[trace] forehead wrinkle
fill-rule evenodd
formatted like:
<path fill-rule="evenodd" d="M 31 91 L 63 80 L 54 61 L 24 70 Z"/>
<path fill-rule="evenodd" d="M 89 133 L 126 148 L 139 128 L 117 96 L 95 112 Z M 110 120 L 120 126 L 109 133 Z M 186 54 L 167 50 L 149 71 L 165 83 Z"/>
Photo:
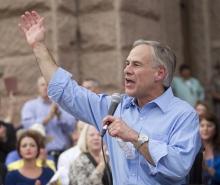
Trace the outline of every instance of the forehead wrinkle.
<path fill-rule="evenodd" d="M 136 61 L 138 62 L 147 61 L 149 64 L 151 61 L 153 65 L 153 51 L 154 53 L 153 47 L 148 45 L 142 44 L 140 45 L 139 45 L 133 48 L 127 58 L 127 61 L 132 62 Z"/>

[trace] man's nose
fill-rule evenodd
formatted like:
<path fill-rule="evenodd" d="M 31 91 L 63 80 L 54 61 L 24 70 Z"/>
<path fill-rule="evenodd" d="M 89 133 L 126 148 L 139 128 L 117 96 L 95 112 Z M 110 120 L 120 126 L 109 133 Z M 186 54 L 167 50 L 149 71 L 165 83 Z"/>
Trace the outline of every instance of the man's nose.
<path fill-rule="evenodd" d="M 125 74 L 130 73 L 132 72 L 132 68 L 130 63 L 129 65 L 126 65 L 124 69 L 124 72 Z"/>

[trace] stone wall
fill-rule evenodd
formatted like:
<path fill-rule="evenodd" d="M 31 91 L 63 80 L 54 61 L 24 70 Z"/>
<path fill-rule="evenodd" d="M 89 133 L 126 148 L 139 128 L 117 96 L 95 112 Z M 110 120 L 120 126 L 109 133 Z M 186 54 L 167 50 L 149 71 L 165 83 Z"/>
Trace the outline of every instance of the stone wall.
<path fill-rule="evenodd" d="M 31 50 L 27 45 L 17 25 L 20 15 L 27 10 L 36 10 L 45 17 L 45 23 L 47 30 L 47 37 L 46 42 L 57 63 L 72 73 L 79 82 L 86 78 L 94 78 L 100 81 L 103 86 L 103 90 L 107 92 L 120 91 L 123 83 L 123 70 L 124 62 L 134 40 L 141 38 L 152 40 L 157 40 L 167 44 L 176 52 L 178 60 L 178 64 L 186 62 L 191 65 L 196 76 L 206 84 L 210 77 L 212 72 L 212 63 L 219 60 L 220 42 L 219 33 L 220 29 L 219 24 L 219 12 L 220 2 L 216 0 L 211 1 L 203 0 L 199 3 L 195 0 L 190 1 L 172 0 L 168 1 L 160 0 L 73 0 L 36 0 L 32 1 L 22 0 L 17 1 L 11 0 L 0 0 L 0 33 L 1 37 L 0 52 L 0 68 L 4 73 L 0 83 L 0 87 L 2 102 L 0 113 L 3 117 L 8 103 L 6 90 L 3 82 L 5 77 L 12 76 L 16 76 L 18 81 L 18 91 L 16 109 L 16 122 L 19 122 L 19 114 L 21 107 L 25 101 L 37 95 L 35 84 L 36 80 L 40 73 Z M 183 4 L 185 9 L 187 13 L 183 14 Z M 184 32 L 188 32 L 188 37 Z"/>

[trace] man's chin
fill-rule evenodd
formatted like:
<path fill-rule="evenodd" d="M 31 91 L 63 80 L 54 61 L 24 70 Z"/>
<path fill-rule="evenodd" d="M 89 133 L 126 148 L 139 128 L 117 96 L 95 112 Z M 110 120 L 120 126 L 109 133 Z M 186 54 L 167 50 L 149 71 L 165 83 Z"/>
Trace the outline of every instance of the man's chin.
<path fill-rule="evenodd" d="M 135 93 L 131 91 L 127 90 L 125 90 L 125 92 L 128 96 L 135 97 Z"/>

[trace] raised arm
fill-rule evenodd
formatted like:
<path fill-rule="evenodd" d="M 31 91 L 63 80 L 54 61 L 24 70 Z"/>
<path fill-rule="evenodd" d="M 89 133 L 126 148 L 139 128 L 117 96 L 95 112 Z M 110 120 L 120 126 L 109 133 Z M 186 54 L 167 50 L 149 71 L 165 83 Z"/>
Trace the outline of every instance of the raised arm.
<path fill-rule="evenodd" d="M 45 38 L 45 27 L 43 26 L 44 18 L 39 15 L 36 11 L 26 11 L 21 17 L 19 24 L 19 26 L 23 32 L 25 36 L 27 42 L 32 48 L 38 64 L 42 73 L 45 78 L 47 82 L 49 82 L 54 72 L 56 71 L 58 67 L 55 62 L 52 56 L 46 46 L 44 42 Z"/>

